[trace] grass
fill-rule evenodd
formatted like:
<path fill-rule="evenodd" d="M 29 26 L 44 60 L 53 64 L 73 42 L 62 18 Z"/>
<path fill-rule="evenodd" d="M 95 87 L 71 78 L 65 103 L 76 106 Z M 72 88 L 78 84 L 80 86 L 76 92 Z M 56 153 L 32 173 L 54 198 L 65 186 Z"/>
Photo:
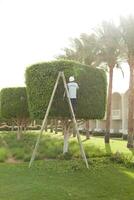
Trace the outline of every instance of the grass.
<path fill-rule="evenodd" d="M 28 162 L 24 162 L 17 164 L 17 161 L 29 161 L 39 132 L 27 132 L 20 141 L 17 141 L 15 133 L 9 132 L 0 132 L 0 200 L 38 200 L 82 200 L 80 199 L 89 200 L 133 200 L 134 198 L 133 192 L 134 178 L 134 151 L 127 149 L 126 142 L 118 139 L 111 139 L 110 144 L 104 145 L 104 139 L 100 137 L 93 137 L 89 140 L 85 140 L 83 135 L 82 139 L 86 154 L 89 159 L 89 170 L 86 169 L 80 155 L 79 148 L 76 138 L 70 138 L 69 153 L 65 159 L 74 158 L 70 160 L 65 160 L 62 154 L 63 140 L 62 134 L 56 134 L 49 133 L 43 134 L 36 157 L 36 159 L 41 161 L 35 161 L 30 169 L 28 167 Z M 16 163 L 6 163 L 10 159 L 14 159 Z"/>
<path fill-rule="evenodd" d="M 18 140 L 17 142 L 15 133 L 11 132 L 1 132 L 0 135 L 0 162 L 4 162 L 10 158 L 14 158 L 16 160 L 29 161 L 36 141 L 38 134 L 38 132 L 33 131 L 35 132 L 27 132 L 19 142 Z M 93 137 L 92 136 L 90 140 L 85 140 L 85 136 L 81 136 L 86 154 L 88 158 L 96 157 L 111 156 L 115 155 L 119 156 L 120 155 L 128 160 L 133 160 L 134 156 L 134 151 L 130 150 L 125 146 L 127 146 L 127 142 L 120 139 L 112 139 L 110 140 L 110 144 L 104 144 L 104 140 L 103 137 Z M 63 142 L 63 136 L 60 132 L 59 134 L 46 133 L 42 136 L 36 157 L 36 160 L 38 160 L 46 158 L 63 158 L 62 154 Z M 71 137 L 69 147 L 69 157 L 79 158 L 81 157 L 78 143 L 76 138 Z"/>
<path fill-rule="evenodd" d="M 89 200 L 133 200 L 134 198 L 133 194 L 134 176 L 134 169 L 128 169 L 120 165 L 115 164 L 111 163 L 105 159 L 99 158 L 92 160 L 91 161 L 89 170 L 85 169 L 83 162 L 79 160 L 75 161 L 75 160 L 68 161 L 58 160 L 54 160 L 36 161 L 30 170 L 27 163 L 18 164 L 14 164 L 0 163 L 0 200 L 38 200 L 36 199 L 45 200 L 82 200 L 80 199 Z"/>

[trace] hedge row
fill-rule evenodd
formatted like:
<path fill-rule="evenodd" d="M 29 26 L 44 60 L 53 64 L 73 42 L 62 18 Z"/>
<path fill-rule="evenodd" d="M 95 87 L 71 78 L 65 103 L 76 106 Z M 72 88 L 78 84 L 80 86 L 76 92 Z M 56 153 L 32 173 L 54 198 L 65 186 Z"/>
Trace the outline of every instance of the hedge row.
<path fill-rule="evenodd" d="M 65 76 L 67 81 L 68 81 L 69 76 L 75 76 L 76 81 L 79 85 L 78 98 L 78 107 L 76 115 L 77 118 L 90 119 L 102 119 L 105 113 L 106 97 L 106 76 L 104 71 L 100 69 L 94 68 L 74 62 L 70 61 L 55 61 L 53 62 L 49 62 L 36 64 L 29 67 L 26 71 L 26 82 L 29 106 L 31 118 L 36 119 L 43 119 L 51 96 L 56 79 L 59 71 L 64 71 Z M 53 103 L 52 108 L 50 112 L 50 117 L 60 117 L 58 118 L 70 117 L 69 107 L 66 98 L 63 100 L 64 87 L 63 86 L 62 80 L 60 80 Z"/>
<path fill-rule="evenodd" d="M 16 131 L 18 130 L 18 128 L 16 125 L 15 127 L 4 125 L 5 126 L 0 126 L 0 131 L 13 131 L 11 130 Z M 29 126 L 25 129 L 28 130 L 40 130 L 41 128 L 41 126 L 39 125 L 35 126 Z"/>
<path fill-rule="evenodd" d="M 113 138 L 122 138 L 123 136 L 123 134 L 121 133 L 110 133 L 110 137 Z M 105 132 L 92 132 L 90 133 L 94 136 L 105 136 Z"/>
<path fill-rule="evenodd" d="M 123 140 L 127 140 L 127 136 L 126 134 L 118 133 L 111 133 L 110 136 L 112 138 L 122 138 Z M 3 125 L 5 126 L 0 126 L 0 131 L 12 131 L 12 126 L 11 126 Z M 39 125 L 35 125 L 37 126 L 29 126 L 25 129 L 28 130 L 40 130 L 41 128 L 41 126 Z M 95 136 L 103 136 L 103 138 L 105 134 L 103 133 L 105 132 L 90 132 L 90 135 L 97 137 Z M 86 130 L 80 130 L 80 132 L 82 135 L 86 135 Z M 18 130 L 18 127 L 15 126 L 13 130 L 16 131 Z M 58 128 L 58 131 L 62 131 L 62 129 L 60 128 Z"/>

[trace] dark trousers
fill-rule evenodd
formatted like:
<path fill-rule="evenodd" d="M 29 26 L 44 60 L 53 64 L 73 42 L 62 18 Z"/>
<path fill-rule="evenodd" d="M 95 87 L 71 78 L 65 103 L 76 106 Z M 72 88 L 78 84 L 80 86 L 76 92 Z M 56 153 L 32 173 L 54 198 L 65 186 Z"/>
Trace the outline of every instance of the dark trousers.
<path fill-rule="evenodd" d="M 74 113 L 76 113 L 77 105 L 77 99 L 75 98 L 70 98 L 72 105 Z"/>

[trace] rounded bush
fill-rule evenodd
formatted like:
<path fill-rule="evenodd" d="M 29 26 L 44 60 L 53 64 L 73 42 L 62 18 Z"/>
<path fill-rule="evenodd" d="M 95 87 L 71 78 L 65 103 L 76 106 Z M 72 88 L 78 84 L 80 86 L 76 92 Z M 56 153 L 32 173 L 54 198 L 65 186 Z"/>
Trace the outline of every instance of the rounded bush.
<path fill-rule="evenodd" d="M 28 98 L 30 113 L 32 118 L 37 119 L 43 119 L 54 87 L 56 80 L 59 71 L 64 71 L 65 76 L 68 83 L 69 77 L 73 75 L 75 79 L 79 86 L 78 95 L 78 101 L 76 117 L 82 119 L 100 119 L 104 117 L 106 100 L 106 75 L 104 71 L 100 69 L 95 68 L 84 65 L 71 61 L 67 61 L 57 61 L 41 63 L 33 65 L 27 68 L 25 76 L 26 76 L 26 82 Z M 54 99 L 50 113 L 51 117 L 65 118 L 69 118 L 70 114 L 69 107 L 67 102 L 67 98 L 63 99 L 64 88 L 63 83 L 61 78 L 58 86 Z"/>
<path fill-rule="evenodd" d="M 29 117 L 28 104 L 27 99 L 26 88 L 24 87 L 20 87 L 16 88 L 5 88 L 1 90 L 0 100 L 1 110 L 1 116 L 6 119 L 20 119 L 27 118 Z"/>

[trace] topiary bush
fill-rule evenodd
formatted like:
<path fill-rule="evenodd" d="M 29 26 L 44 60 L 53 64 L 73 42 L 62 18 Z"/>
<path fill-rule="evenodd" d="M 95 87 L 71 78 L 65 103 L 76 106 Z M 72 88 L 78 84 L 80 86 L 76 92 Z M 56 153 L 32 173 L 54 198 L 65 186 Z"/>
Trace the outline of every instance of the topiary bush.
<path fill-rule="evenodd" d="M 78 107 L 76 115 L 77 118 L 90 119 L 99 119 L 103 118 L 105 113 L 106 95 L 106 76 L 103 70 L 84 65 L 71 61 L 67 61 L 57 61 L 41 63 L 33 65 L 27 68 L 25 76 L 26 78 L 26 82 L 28 98 L 30 114 L 33 119 L 43 119 L 54 87 L 55 82 L 59 71 L 64 71 L 65 76 L 67 81 L 68 81 L 69 76 L 73 75 L 75 77 L 76 81 L 79 85 L 78 98 L 78 103 L 77 107 Z M 64 87 L 61 79 L 60 80 L 52 106 L 50 113 L 50 117 L 69 118 L 70 116 L 69 107 L 67 102 L 67 98 L 63 99 Z"/>
<path fill-rule="evenodd" d="M 0 100 L 1 116 L 6 119 L 13 119 L 17 120 L 22 119 L 29 118 L 29 114 L 27 98 L 26 89 L 25 87 L 19 87 L 17 88 L 5 88 L 1 90 L 0 96 Z"/>

